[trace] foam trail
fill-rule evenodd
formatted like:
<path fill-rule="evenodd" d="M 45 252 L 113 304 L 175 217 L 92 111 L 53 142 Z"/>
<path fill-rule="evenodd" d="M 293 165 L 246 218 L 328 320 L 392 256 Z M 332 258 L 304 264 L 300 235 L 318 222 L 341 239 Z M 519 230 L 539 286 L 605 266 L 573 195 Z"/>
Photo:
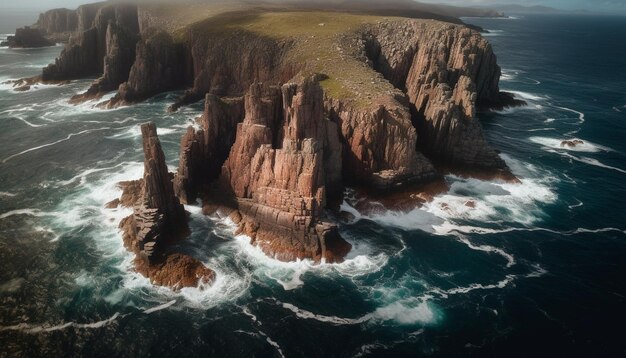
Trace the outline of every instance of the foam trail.
<path fill-rule="evenodd" d="M 626 234 L 626 230 L 624 230 L 616 228 L 609 227 L 607 228 L 593 229 L 579 228 L 573 231 L 571 234 L 586 233 L 597 233 L 612 232 L 617 231 Z"/>
<path fill-rule="evenodd" d="M 18 116 L 16 116 L 12 118 L 14 118 L 19 120 L 31 127 L 35 128 L 45 126 L 43 125 L 39 125 L 31 123 L 25 119 Z"/>
<path fill-rule="evenodd" d="M 574 198 L 579 202 L 577 204 L 569 205 L 568 206 L 569 209 L 572 209 L 580 207 L 584 205 L 584 203 L 578 199 Z"/>
<path fill-rule="evenodd" d="M 74 322 L 70 322 L 58 325 L 53 326 L 45 325 L 34 325 L 23 323 L 11 326 L 1 326 L 0 331 L 7 331 L 11 330 L 16 331 L 21 331 L 26 333 L 31 334 L 45 333 L 54 331 L 63 330 L 70 327 L 78 329 L 94 329 L 103 327 L 109 325 L 119 317 L 120 317 L 120 313 L 116 312 L 113 316 L 105 320 L 92 323 L 82 324 Z"/>
<path fill-rule="evenodd" d="M 433 322 L 435 315 L 426 301 L 421 301 L 414 306 L 415 299 L 409 300 L 399 301 L 377 308 L 374 312 L 366 314 L 358 318 L 345 318 L 333 316 L 320 315 L 300 308 L 294 305 L 277 301 L 284 308 L 291 311 L 298 317 L 302 319 L 310 319 L 338 326 L 343 325 L 356 325 L 365 323 L 369 321 L 381 321 L 379 322 L 393 321 L 402 324 L 414 324 L 419 323 L 423 324 Z"/>
<path fill-rule="evenodd" d="M 447 295 L 465 294 L 475 290 L 487 290 L 499 288 L 500 289 L 504 288 L 514 281 L 517 277 L 513 275 L 507 275 L 504 279 L 494 284 L 482 285 L 484 284 L 474 283 L 466 287 L 460 287 L 447 290 L 443 291 Z"/>
<path fill-rule="evenodd" d="M 285 358 L 285 356 L 280 346 L 277 342 L 273 340 L 266 334 L 262 331 L 259 331 L 260 334 L 265 337 L 267 342 L 274 347 L 282 358 Z"/>
<path fill-rule="evenodd" d="M 284 308 L 291 311 L 298 317 L 304 319 L 311 319 L 316 320 L 321 322 L 330 323 L 334 325 L 354 325 L 363 323 L 368 321 L 372 318 L 372 314 L 367 314 L 359 318 L 354 319 L 331 316 L 319 315 L 306 310 L 304 310 L 293 305 L 288 303 L 284 303 L 277 301 Z"/>
<path fill-rule="evenodd" d="M 581 112 L 565 107 L 555 106 L 557 108 L 573 113 L 578 115 L 579 120 L 579 124 L 581 124 L 585 122 L 585 114 Z"/>
<path fill-rule="evenodd" d="M 616 171 L 621 173 L 626 174 L 626 170 L 616 167 L 611 166 L 604 164 L 597 160 L 592 158 L 586 157 L 579 157 L 566 153 L 555 152 L 557 153 L 574 160 L 577 161 L 594 166 L 595 166 Z"/>
<path fill-rule="evenodd" d="M 446 224 L 436 227 L 436 234 L 447 234 L 455 232 L 466 234 L 492 234 L 516 232 L 544 232 L 562 235 L 570 236 L 581 233 L 621 232 L 622 233 L 626 233 L 626 229 L 615 228 L 611 227 L 595 229 L 579 228 L 567 231 L 561 231 L 538 227 L 521 228 L 517 227 L 512 227 L 501 229 L 494 229 L 470 226 L 454 225 L 450 223 L 444 223 Z"/>
<path fill-rule="evenodd" d="M 50 143 L 35 147 L 31 148 L 15 154 L 8 157 L 3 160 L 3 164 L 10 160 L 21 155 L 34 151 L 47 147 L 52 146 L 70 139 L 74 136 L 81 135 L 87 133 L 103 130 L 110 129 L 112 129 L 108 127 L 104 128 L 85 130 L 77 133 L 73 133 L 69 134 L 66 138 Z"/>
<path fill-rule="evenodd" d="M 278 353 L 281 357 L 285 358 L 285 356 L 279 344 L 268 336 L 267 334 L 259 329 L 257 329 L 259 334 L 264 337 L 269 344 L 275 348 Z M 258 320 L 256 316 L 252 313 L 250 311 L 247 307 L 243 307 L 242 311 L 246 316 L 250 317 L 253 322 L 258 326 L 262 326 L 262 322 Z M 244 333 L 250 334 L 251 333 L 241 331 Z M 254 334 L 252 333 L 252 335 L 256 335 Z"/>
<path fill-rule="evenodd" d="M 16 197 L 14 196 L 18 195 L 13 193 L 0 191 L 0 197 L 4 196 L 7 197 Z"/>
<path fill-rule="evenodd" d="M 512 267 L 516 262 L 513 256 L 509 254 L 503 250 L 489 245 L 475 245 L 470 242 L 467 238 L 459 234 L 458 237 L 459 241 L 463 243 L 473 250 L 486 252 L 491 253 L 495 253 L 504 257 L 507 261 L 506 267 Z"/>
<path fill-rule="evenodd" d="M 59 213 L 51 212 L 43 212 L 37 209 L 16 209 L 18 210 L 13 210 L 2 214 L 0 215 L 0 219 L 4 219 L 11 216 L 20 215 L 27 215 L 37 217 L 51 216 L 55 216 Z"/>
<path fill-rule="evenodd" d="M 154 312 L 169 308 L 169 307 L 173 305 L 178 301 L 174 299 L 164 304 L 147 309 L 142 312 L 145 314 L 150 314 Z"/>

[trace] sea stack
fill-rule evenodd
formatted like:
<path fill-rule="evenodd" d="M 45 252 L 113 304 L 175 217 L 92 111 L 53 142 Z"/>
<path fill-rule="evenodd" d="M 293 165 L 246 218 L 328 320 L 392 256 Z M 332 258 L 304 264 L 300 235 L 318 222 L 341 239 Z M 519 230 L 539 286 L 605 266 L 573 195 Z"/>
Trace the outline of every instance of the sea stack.
<path fill-rule="evenodd" d="M 136 270 L 146 276 L 155 284 L 174 288 L 191 287 L 212 282 L 215 276 L 214 272 L 206 267 L 199 261 L 187 255 L 171 251 L 170 246 L 188 235 L 187 212 L 174 194 L 172 175 L 168 172 L 163 152 L 153 122 L 141 125 L 144 155 L 144 177 L 140 181 L 123 183 L 124 192 L 121 203 L 133 207 L 133 214 L 122 221 L 120 225 L 124 235 L 124 242 L 127 248 L 136 254 L 135 264 Z"/>

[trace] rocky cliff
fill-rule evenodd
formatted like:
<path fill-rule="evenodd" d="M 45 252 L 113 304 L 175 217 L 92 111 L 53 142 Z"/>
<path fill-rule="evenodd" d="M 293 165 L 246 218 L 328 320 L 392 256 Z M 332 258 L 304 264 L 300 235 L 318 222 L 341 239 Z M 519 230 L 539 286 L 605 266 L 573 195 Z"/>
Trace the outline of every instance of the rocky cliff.
<path fill-rule="evenodd" d="M 194 287 L 201 283 L 207 284 L 213 281 L 215 275 L 213 271 L 207 268 L 199 261 L 189 256 L 169 250 L 169 246 L 186 236 L 189 231 L 186 212 L 174 193 L 171 175 L 168 171 L 154 124 L 150 123 L 141 126 L 145 159 L 144 164 L 144 176 L 142 180 L 123 184 L 124 192 L 122 199 L 115 203 L 133 207 L 133 214 L 122 221 L 120 226 L 123 230 L 124 242 L 127 248 L 136 254 L 135 264 L 136 270 L 151 279 L 153 283 L 174 288 Z"/>
<path fill-rule="evenodd" d="M 78 9 L 77 33 L 55 64 L 44 70 L 44 79 L 63 79 L 102 74 L 89 91 L 76 100 L 96 97 L 119 86 L 118 93 L 106 106 L 134 103 L 165 91 L 187 88 L 173 108 L 204 98 L 205 106 L 199 129 L 189 128 L 181 140 L 179 168 L 172 179 L 164 167 L 146 168 L 146 173 L 159 173 L 158 202 L 147 205 L 124 223 L 134 229 L 145 221 L 158 224 L 149 227 L 161 228 L 161 220 L 172 220 L 168 228 L 185 219 L 178 213 L 179 202 L 194 203 L 199 197 L 208 213 L 210 207 L 221 206 L 262 251 L 281 260 L 304 259 L 341 261 L 350 249 L 326 214 L 342 200 L 344 185 L 356 185 L 379 193 L 394 191 L 441 178 L 441 167 L 507 172 L 506 164 L 487 143 L 475 114 L 478 107 L 513 105 L 512 97 L 499 92 L 500 70 L 490 44 L 477 32 L 462 25 L 437 21 L 328 12 L 287 12 L 254 9 L 218 14 L 188 26 L 150 28 L 160 17 L 183 16 L 157 14 L 128 5 L 108 4 Z M 133 250 L 145 254 L 145 245 L 139 243 Z M 142 188 L 151 187 L 147 177 Z M 151 194 L 145 191 L 141 198 L 149 198 Z M 146 242 L 140 238 L 130 242 Z"/>
<path fill-rule="evenodd" d="M 65 42 L 69 40 L 70 35 L 78 29 L 78 13 L 76 10 L 62 9 L 53 9 L 40 14 L 38 20 L 34 26 L 40 30 L 50 39 L 60 42 Z"/>
<path fill-rule="evenodd" d="M 127 80 L 129 72 L 135 58 L 135 45 L 138 40 L 139 28 L 137 10 L 137 6 L 119 4 L 113 5 L 99 3 L 79 7 L 77 11 L 77 32 L 73 33 L 68 44 L 54 63 L 45 68 L 42 73 L 42 81 L 55 81 L 102 75 L 84 95 L 73 99 L 77 100 L 95 97 L 105 92 L 117 89 L 119 85 Z"/>
<path fill-rule="evenodd" d="M 242 218 L 239 224 L 242 231 L 252 238 L 253 242 L 269 255 L 278 259 L 287 261 L 306 258 L 331 262 L 341 261 L 352 247 L 339 236 L 337 227 L 324 219 L 328 191 L 341 192 L 341 149 L 338 126 L 324 115 L 322 89 L 314 79 L 308 78 L 295 83 L 284 84 L 281 88 L 254 83 L 245 98 L 245 119 L 237 126 L 237 138 L 222 169 L 221 182 L 224 188 L 236 198 Z"/>
<path fill-rule="evenodd" d="M 127 81 L 122 83 L 116 96 L 106 105 L 114 106 L 142 101 L 156 94 L 180 88 L 185 84 L 186 71 L 183 48 L 181 44 L 175 42 L 170 35 L 164 32 L 157 32 L 152 34 L 144 34 L 143 38 L 137 44 L 136 57 L 127 77 Z"/>
<path fill-rule="evenodd" d="M 392 84 L 406 93 L 413 116 L 413 121 L 421 136 L 419 147 L 432 159 L 462 166 L 504 169 L 505 164 L 485 140 L 480 125 L 475 117 L 476 106 L 482 102 L 497 103 L 502 99 L 498 86 L 500 71 L 491 47 L 478 33 L 467 28 L 443 23 L 426 24 L 415 22 L 393 23 L 375 25 L 365 32 L 367 55 L 375 69 L 383 74 Z"/>

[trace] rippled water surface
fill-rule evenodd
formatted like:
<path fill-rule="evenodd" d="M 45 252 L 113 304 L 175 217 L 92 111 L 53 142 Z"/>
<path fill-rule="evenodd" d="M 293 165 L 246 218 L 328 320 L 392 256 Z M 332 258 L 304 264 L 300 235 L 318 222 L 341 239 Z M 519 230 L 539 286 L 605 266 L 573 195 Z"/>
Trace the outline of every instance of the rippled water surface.
<path fill-rule="evenodd" d="M 155 121 L 171 169 L 177 166 L 179 138 L 202 110 L 202 102 L 170 115 L 164 111 L 178 93 L 163 94 L 139 105 L 107 111 L 93 108 L 93 103 L 71 106 L 66 99 L 88 87 L 90 78 L 62 86 L 40 86 L 18 94 L 5 84 L 0 90 L 0 356 L 138 356 L 291 356 L 325 357 L 451 355 L 624 355 L 623 323 L 626 319 L 626 215 L 624 209 L 626 193 L 626 23 L 623 18 L 547 17 L 467 20 L 487 29 L 503 70 L 502 88 L 529 102 L 527 107 L 480 115 L 487 136 L 522 182 L 518 185 L 447 176 L 451 189 L 420 209 L 367 216 L 357 213 L 349 190 L 342 208 L 355 214 L 355 222 L 341 225 L 342 235 L 355 246 L 346 263 L 314 266 L 308 262 L 282 263 L 268 258 L 233 233 L 232 222 L 202 215 L 199 207 L 189 206 L 193 234 L 181 247 L 217 271 L 217 282 L 209 289 L 185 289 L 177 293 L 155 287 L 130 269 L 132 257 L 124 250 L 117 224 L 129 211 L 104 209 L 104 204 L 120 195 L 116 182 L 141 177 L 143 168 L 139 123 Z M 0 81 L 34 75 L 60 52 L 61 47 L 30 50 L 0 49 Z M 579 138 L 586 144 L 573 148 L 562 148 L 561 140 Z"/>

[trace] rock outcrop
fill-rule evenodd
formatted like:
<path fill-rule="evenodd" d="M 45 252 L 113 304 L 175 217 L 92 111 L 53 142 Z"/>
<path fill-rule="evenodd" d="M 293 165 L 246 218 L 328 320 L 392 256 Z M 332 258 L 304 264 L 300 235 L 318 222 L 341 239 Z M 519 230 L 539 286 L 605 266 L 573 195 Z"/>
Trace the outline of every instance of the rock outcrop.
<path fill-rule="evenodd" d="M 50 65 L 43 70 L 42 81 L 55 81 L 72 79 L 104 74 L 94 85 L 94 89 L 89 89 L 93 93 L 114 89 L 127 78 L 128 71 L 134 60 L 134 47 L 139 31 L 136 5 L 96 3 L 79 7 L 77 11 L 77 32 L 72 35 L 68 44 L 54 64 Z"/>
<path fill-rule="evenodd" d="M 39 29 L 26 26 L 22 28 L 16 29 L 15 35 L 8 37 L 6 42 L 0 43 L 0 46 L 7 46 L 11 48 L 32 48 L 52 46 L 56 43 L 44 37 L 42 33 Z"/>
<path fill-rule="evenodd" d="M 400 186 L 418 182 L 425 182 L 438 176 L 429 160 L 416 150 L 418 135 L 412 124 L 409 109 L 390 96 L 386 96 L 377 101 L 377 106 L 358 106 L 346 101 L 327 97 L 325 102 L 326 110 L 330 117 L 340 125 L 343 145 L 343 167 L 344 179 L 347 183 L 368 185 L 381 190 L 389 190 Z"/>
<path fill-rule="evenodd" d="M 178 288 L 207 284 L 213 281 L 215 274 L 198 260 L 183 254 L 171 251 L 170 246 L 188 235 L 187 214 L 174 193 L 171 175 L 168 171 L 154 124 L 150 123 L 141 126 L 145 159 L 144 164 L 144 178 L 140 181 L 124 183 L 124 192 L 119 203 L 133 206 L 133 214 L 122 221 L 120 225 L 123 231 L 125 246 L 136 254 L 136 270 L 149 278 L 155 284 Z"/>
<path fill-rule="evenodd" d="M 183 203 L 191 203 L 195 201 L 199 193 L 203 191 L 212 182 L 216 180 L 235 140 L 237 124 L 243 120 L 244 114 L 243 97 L 221 98 L 208 93 L 205 98 L 205 106 L 203 115 L 198 119 L 201 129 L 197 131 L 190 127 L 182 138 L 179 165 L 174 182 L 174 187 L 177 195 Z"/>
<path fill-rule="evenodd" d="M 44 33 L 45 37 L 51 40 L 59 42 L 68 42 L 70 35 L 78 29 L 78 10 L 60 9 L 53 9 L 40 14 L 38 20 L 34 26 Z"/>
<path fill-rule="evenodd" d="M 499 169 L 505 169 L 506 165 L 484 139 L 480 125 L 475 117 L 476 105 L 481 102 L 500 103 L 503 97 L 499 90 L 500 69 L 489 43 L 476 32 L 462 26 L 440 23 L 427 26 L 423 23 L 409 21 L 399 24 L 393 22 L 371 27 L 366 34 L 368 56 L 374 68 L 382 73 L 393 84 L 404 91 L 408 97 L 413 114 L 413 120 L 420 135 L 419 146 L 429 157 L 448 164 Z"/>
<path fill-rule="evenodd" d="M 335 225 L 324 220 L 328 192 L 341 191 L 341 150 L 338 125 L 325 117 L 323 103 L 323 92 L 316 80 L 308 78 L 278 87 L 253 83 L 245 99 L 245 120 L 237 126 L 237 138 L 223 167 L 220 180 L 224 188 L 236 198 L 241 217 L 240 230 L 252 238 L 253 242 L 270 256 L 287 261 L 307 258 L 332 262 L 342 261 L 352 246 L 341 238 Z"/>
<path fill-rule="evenodd" d="M 185 84 L 185 64 L 183 48 L 181 44 L 174 41 L 172 36 L 162 31 L 151 34 L 144 34 L 143 38 L 137 43 L 135 60 L 128 75 L 128 80 L 121 85 L 117 94 L 107 106 L 113 106 L 141 101 L 159 93 L 180 88 Z"/>

